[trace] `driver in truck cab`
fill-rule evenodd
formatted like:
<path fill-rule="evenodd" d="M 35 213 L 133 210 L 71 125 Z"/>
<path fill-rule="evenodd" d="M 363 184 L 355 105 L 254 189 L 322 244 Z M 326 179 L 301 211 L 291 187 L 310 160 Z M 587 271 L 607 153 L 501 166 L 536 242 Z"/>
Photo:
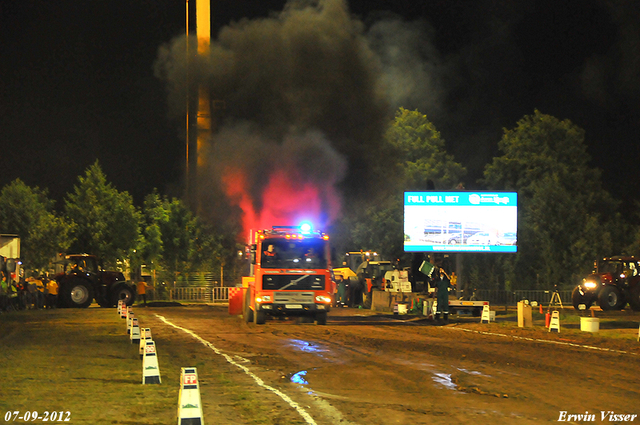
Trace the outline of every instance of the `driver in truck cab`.
<path fill-rule="evenodd" d="M 269 244 L 266 251 L 263 252 L 263 258 L 266 264 L 267 263 L 272 263 L 276 260 L 277 254 L 274 245 L 270 244 Z"/>
<path fill-rule="evenodd" d="M 314 249 L 311 246 L 305 255 L 305 262 L 308 263 L 313 263 L 318 258 L 317 254 Z"/>

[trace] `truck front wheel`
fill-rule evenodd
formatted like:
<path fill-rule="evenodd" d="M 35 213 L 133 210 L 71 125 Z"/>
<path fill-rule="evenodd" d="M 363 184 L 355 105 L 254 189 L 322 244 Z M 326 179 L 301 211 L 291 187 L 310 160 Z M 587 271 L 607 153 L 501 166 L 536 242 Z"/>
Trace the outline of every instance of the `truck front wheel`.
<path fill-rule="evenodd" d="M 616 310 L 621 309 L 623 305 L 623 301 L 621 293 L 616 287 L 607 285 L 603 287 L 599 294 L 598 303 L 603 310 Z"/>
<path fill-rule="evenodd" d="M 92 303 L 94 296 L 92 285 L 90 283 L 80 280 L 73 280 L 65 285 L 62 295 L 65 301 L 65 304 L 70 307 L 81 308 L 87 308 Z"/>
<path fill-rule="evenodd" d="M 249 323 L 253 321 L 253 310 L 251 310 L 250 305 L 250 298 L 251 294 L 249 290 L 247 290 L 245 294 L 245 298 L 243 314 L 245 322 Z"/>
<path fill-rule="evenodd" d="M 254 313 L 254 323 L 257 324 L 265 324 L 266 320 L 266 316 L 264 311 L 258 310 L 257 309 Z"/>
<path fill-rule="evenodd" d="M 327 319 L 327 313 L 325 312 L 319 312 L 315 314 L 316 325 L 326 325 Z"/>

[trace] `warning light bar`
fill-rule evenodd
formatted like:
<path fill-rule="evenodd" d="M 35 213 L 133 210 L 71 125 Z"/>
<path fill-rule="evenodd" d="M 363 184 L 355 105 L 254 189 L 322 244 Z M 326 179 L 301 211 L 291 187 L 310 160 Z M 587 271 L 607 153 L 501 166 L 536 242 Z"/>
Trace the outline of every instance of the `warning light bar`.
<path fill-rule="evenodd" d="M 276 235 L 284 237 L 287 239 L 297 239 L 302 240 L 311 237 L 319 237 L 324 240 L 328 240 L 329 236 L 317 230 L 311 230 L 312 228 L 310 224 L 306 224 L 309 226 L 273 226 L 269 229 L 260 230 L 256 231 L 256 239 L 264 240 L 267 237 Z M 305 229 L 310 229 L 307 231 L 303 230 Z"/>

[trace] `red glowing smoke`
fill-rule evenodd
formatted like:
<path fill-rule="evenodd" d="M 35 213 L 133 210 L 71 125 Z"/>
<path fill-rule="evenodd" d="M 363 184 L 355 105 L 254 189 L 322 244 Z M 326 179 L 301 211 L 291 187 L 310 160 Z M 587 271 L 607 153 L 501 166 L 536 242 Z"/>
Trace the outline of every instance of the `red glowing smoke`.
<path fill-rule="evenodd" d="M 245 234 L 248 235 L 251 229 L 266 229 L 276 225 L 294 226 L 303 221 L 309 221 L 317 228 L 323 228 L 334 220 L 340 208 L 340 199 L 330 182 L 324 185 L 307 181 L 303 181 L 292 173 L 281 170 L 276 170 L 268 177 L 268 181 L 261 195 L 261 199 L 253 199 L 248 189 L 246 175 L 241 171 L 228 169 L 222 179 L 225 192 L 231 201 L 240 207 L 243 213 L 242 224 Z"/>

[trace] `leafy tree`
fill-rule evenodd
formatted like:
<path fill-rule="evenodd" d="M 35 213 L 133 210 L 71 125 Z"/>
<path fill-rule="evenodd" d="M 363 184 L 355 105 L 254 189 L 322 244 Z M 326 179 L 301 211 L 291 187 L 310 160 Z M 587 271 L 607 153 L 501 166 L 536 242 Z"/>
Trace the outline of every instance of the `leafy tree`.
<path fill-rule="evenodd" d="M 164 209 L 165 219 L 159 222 L 163 246 L 163 264 L 168 271 L 184 273 L 190 271 L 192 268 L 189 261 L 195 248 L 193 242 L 196 237 L 196 218 L 182 201 L 174 198 L 173 200 L 164 202 L 162 208 Z"/>
<path fill-rule="evenodd" d="M 84 177 L 80 176 L 72 192 L 68 193 L 65 203 L 65 213 L 67 218 L 74 221 L 77 226 L 74 231 L 75 241 L 71 247 L 72 251 L 89 253 L 97 255 L 108 265 L 115 266 L 118 262 L 129 258 L 140 242 L 140 225 L 141 215 L 134 205 L 131 197 L 128 192 L 120 192 L 108 182 L 97 160 L 93 165 L 87 169 Z"/>
<path fill-rule="evenodd" d="M 220 261 L 223 250 L 218 237 L 195 216 L 191 212 L 181 200 L 163 198 L 155 191 L 145 198 L 144 209 L 144 243 L 142 249 L 142 254 L 144 261 L 161 266 L 168 279 L 175 280 L 177 275 L 185 275 L 191 272 L 217 270 L 220 266 Z"/>
<path fill-rule="evenodd" d="M 162 234 L 159 223 L 165 218 L 162 206 L 162 199 L 155 188 L 153 192 L 145 197 L 143 208 L 142 233 L 142 237 L 138 249 L 138 256 L 140 265 L 148 263 L 154 271 L 159 262 L 163 251 Z"/>
<path fill-rule="evenodd" d="M 72 242 L 71 235 L 75 225 L 56 215 L 53 209 L 55 203 L 48 198 L 46 190 L 42 190 L 37 187 L 31 188 L 18 178 L 4 187 L 0 193 L 0 221 L 3 233 L 13 233 L 19 235 L 21 239 L 21 256 L 25 267 L 29 269 L 44 269 L 58 252 L 64 252 Z"/>
<path fill-rule="evenodd" d="M 536 110 L 533 115 L 523 117 L 513 129 L 506 130 L 499 144 L 501 155 L 485 167 L 484 182 L 492 189 L 517 191 L 519 195 L 519 251 L 516 255 L 498 259 L 485 258 L 474 265 L 489 270 L 487 263 L 501 261 L 503 270 L 509 270 L 502 277 L 506 288 L 531 288 L 552 289 L 554 285 L 572 287 L 581 276 L 588 272 L 596 258 L 613 251 L 611 219 L 618 205 L 601 186 L 600 171 L 590 166 L 584 142 L 584 131 L 568 120 L 561 121 Z M 486 281 L 492 282 L 500 279 L 490 278 Z"/>
<path fill-rule="evenodd" d="M 389 152 L 388 167 L 383 172 L 388 184 L 380 190 L 367 206 L 357 211 L 351 211 L 350 217 L 344 224 L 351 232 L 352 244 L 359 249 L 369 249 L 379 251 L 385 258 L 398 258 L 403 255 L 403 192 L 410 190 L 426 190 L 426 181 L 431 180 L 438 189 L 446 190 L 455 188 L 461 181 L 466 172 L 465 167 L 454 161 L 453 156 L 446 153 L 445 143 L 440 134 L 426 116 L 418 111 L 411 111 L 400 107 L 385 134 L 383 151 Z"/>
<path fill-rule="evenodd" d="M 465 168 L 454 160 L 452 155 L 447 154 L 444 140 L 436 129 L 434 124 L 428 120 L 427 116 L 416 110 L 412 111 L 400 107 L 395 118 L 385 133 L 385 143 L 390 147 L 389 151 L 396 153 L 395 166 L 401 170 L 400 186 L 404 190 L 426 190 L 426 180 L 432 180 L 436 188 L 445 190 L 454 188 L 461 182 L 461 178 L 466 174 Z"/>

